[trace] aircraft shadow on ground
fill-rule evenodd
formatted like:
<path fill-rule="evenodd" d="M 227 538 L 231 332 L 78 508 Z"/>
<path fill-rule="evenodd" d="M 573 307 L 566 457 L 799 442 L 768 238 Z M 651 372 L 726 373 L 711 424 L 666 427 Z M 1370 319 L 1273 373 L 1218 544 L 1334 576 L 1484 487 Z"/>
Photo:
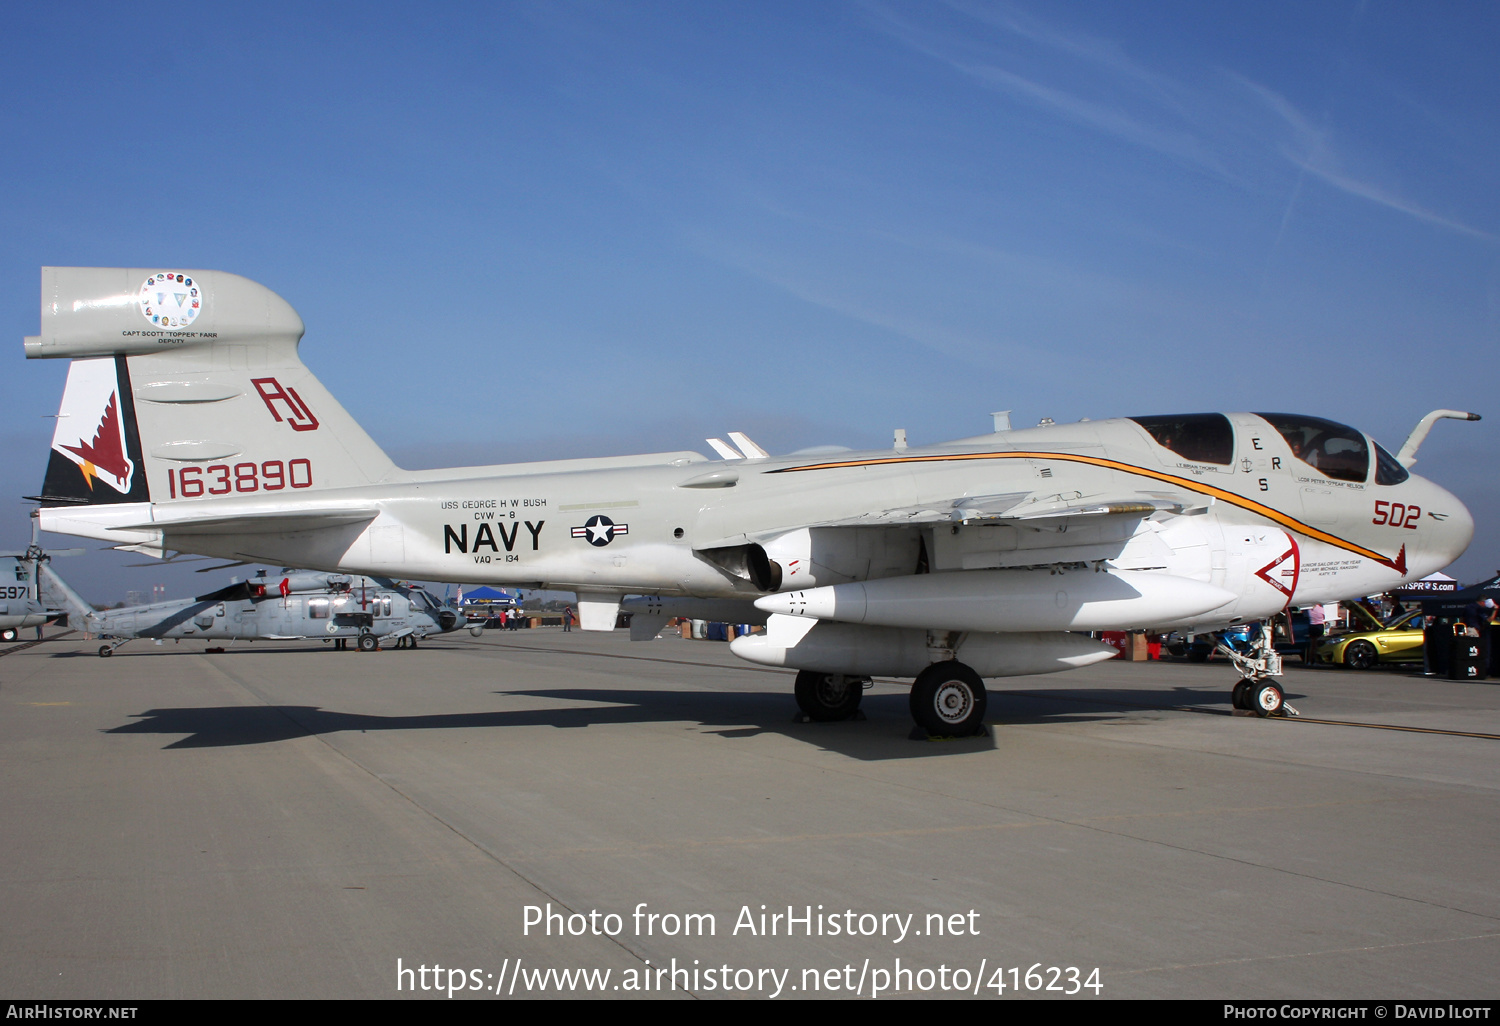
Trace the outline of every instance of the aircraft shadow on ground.
<path fill-rule="evenodd" d="M 990 735 L 933 742 L 914 735 L 905 694 L 866 695 L 859 719 L 832 723 L 799 723 L 794 702 L 789 693 L 562 688 L 507 691 L 496 694 L 563 703 L 555 707 L 444 714 L 380 716 L 293 705 L 159 708 L 139 713 L 137 721 L 103 731 L 116 734 L 187 735 L 164 746 L 167 750 L 257 745 L 342 732 L 508 728 L 547 726 L 562 730 L 625 724 L 696 721 L 709 732 L 732 741 L 768 733 L 779 734 L 853 758 L 871 761 L 964 754 L 996 748 L 993 732 L 1019 725 L 1118 719 L 1133 712 L 1191 707 L 1229 710 L 1226 693 L 1185 687 L 1156 690 L 1070 689 L 990 692 Z"/>
<path fill-rule="evenodd" d="M 989 719 L 1006 724 L 1046 723 L 1065 719 L 1075 721 L 1119 718 L 1122 713 L 1163 712 L 1186 708 L 1207 713 L 1231 714 L 1230 689 L 1232 679 L 1223 687 L 1165 687 L 1158 689 L 1059 688 L 1053 689 L 1024 688 L 1011 691 L 990 692 Z M 1284 694 L 1288 701 L 1306 698 L 1305 694 L 1287 689 Z"/>

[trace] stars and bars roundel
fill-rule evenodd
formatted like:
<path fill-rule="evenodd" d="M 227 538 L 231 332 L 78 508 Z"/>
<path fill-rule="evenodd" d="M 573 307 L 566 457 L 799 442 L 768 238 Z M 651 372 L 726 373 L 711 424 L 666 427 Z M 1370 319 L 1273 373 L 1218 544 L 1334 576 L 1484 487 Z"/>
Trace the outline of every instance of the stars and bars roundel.
<path fill-rule="evenodd" d="M 571 537 L 587 539 L 593 546 L 603 546 L 609 544 L 616 536 L 628 534 L 628 524 L 615 524 L 608 516 L 596 515 L 589 518 L 583 526 L 571 528 Z"/>

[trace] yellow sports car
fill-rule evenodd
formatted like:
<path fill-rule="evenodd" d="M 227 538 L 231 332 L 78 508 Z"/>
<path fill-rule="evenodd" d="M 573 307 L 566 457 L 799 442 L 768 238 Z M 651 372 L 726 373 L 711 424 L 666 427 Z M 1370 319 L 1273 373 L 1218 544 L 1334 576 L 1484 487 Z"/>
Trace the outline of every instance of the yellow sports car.
<path fill-rule="evenodd" d="M 1387 626 L 1360 631 L 1329 636 L 1318 643 L 1315 652 L 1315 663 L 1341 665 L 1360 670 L 1370 669 L 1379 663 L 1420 662 L 1423 656 L 1424 624 L 1419 606 Z"/>

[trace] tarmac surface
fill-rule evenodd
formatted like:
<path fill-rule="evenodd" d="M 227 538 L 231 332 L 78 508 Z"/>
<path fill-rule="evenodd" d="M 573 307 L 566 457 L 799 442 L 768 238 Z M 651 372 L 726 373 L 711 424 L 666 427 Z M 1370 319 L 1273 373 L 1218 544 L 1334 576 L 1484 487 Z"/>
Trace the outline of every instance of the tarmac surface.
<path fill-rule="evenodd" d="M 1111 662 L 1068 674 L 991 681 L 990 738 L 913 741 L 905 687 L 881 681 L 866 695 L 860 721 L 796 723 L 790 673 L 742 664 L 719 643 L 539 630 L 437 638 L 416 649 L 363 654 L 308 642 L 257 642 L 206 655 L 202 643 L 131 643 L 105 661 L 78 634 L 0 651 L 0 998 L 371 998 L 491 996 L 720 997 L 881 996 L 1482 999 L 1500 995 L 1500 686 L 1423 679 L 1402 668 L 1359 672 L 1289 666 L 1284 684 L 1301 720 L 1230 714 L 1228 665 Z"/>

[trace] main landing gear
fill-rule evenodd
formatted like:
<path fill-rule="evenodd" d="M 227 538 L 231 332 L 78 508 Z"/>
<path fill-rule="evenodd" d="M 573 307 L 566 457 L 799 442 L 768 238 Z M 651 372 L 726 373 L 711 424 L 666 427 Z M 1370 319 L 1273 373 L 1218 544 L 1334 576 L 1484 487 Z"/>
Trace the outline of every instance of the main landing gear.
<path fill-rule="evenodd" d="M 795 695 L 798 706 L 810 721 L 827 722 L 848 719 L 856 714 L 862 699 L 863 691 L 869 682 L 868 678 L 803 670 L 798 672 L 795 683 Z"/>
<path fill-rule="evenodd" d="M 915 680 L 909 699 L 911 715 L 918 725 L 930 735 L 957 737 L 980 733 L 987 706 L 987 694 L 982 678 L 971 668 L 952 659 L 930 664 Z"/>
<path fill-rule="evenodd" d="M 953 660 L 946 660 L 929 665 L 916 679 L 912 687 L 909 705 L 911 714 L 919 728 L 930 737 L 963 737 L 982 733 L 987 704 L 987 694 L 983 681 L 971 667 Z M 868 677 L 802 670 L 797 673 L 795 688 L 797 704 L 808 721 L 827 722 L 849 719 L 857 713 L 865 689 L 872 685 Z"/>

